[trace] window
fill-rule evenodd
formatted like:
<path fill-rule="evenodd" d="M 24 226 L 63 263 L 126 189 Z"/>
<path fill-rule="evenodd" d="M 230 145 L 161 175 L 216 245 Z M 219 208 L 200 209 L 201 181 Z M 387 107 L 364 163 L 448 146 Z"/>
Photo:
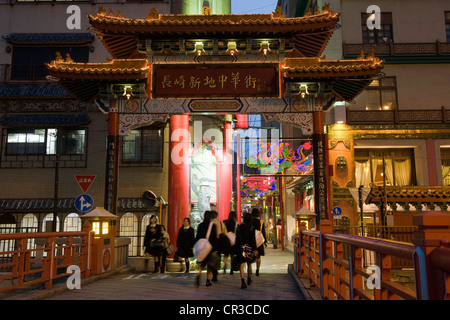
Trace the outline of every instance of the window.
<path fill-rule="evenodd" d="M 122 162 L 139 162 L 152 163 L 162 165 L 163 137 L 163 128 L 141 128 L 143 129 L 132 130 L 129 136 L 123 136 L 122 147 Z"/>
<path fill-rule="evenodd" d="M 441 153 L 441 166 L 442 172 L 443 186 L 450 186 L 450 148 L 442 148 L 440 149 Z"/>
<path fill-rule="evenodd" d="M 57 151 L 57 143 L 58 129 L 50 128 L 45 129 L 40 128 L 38 129 L 8 129 L 7 133 L 6 152 L 7 155 L 55 155 Z M 77 155 L 85 153 L 85 141 L 86 129 L 63 129 L 61 132 L 61 147 L 60 154 L 65 155 Z"/>
<path fill-rule="evenodd" d="M 47 72 L 45 65 L 44 64 L 56 59 L 56 52 L 60 52 L 61 56 L 65 59 L 67 53 L 69 53 L 72 59 L 77 62 L 88 62 L 89 56 L 89 47 L 85 46 L 86 47 L 14 47 L 13 52 L 11 74 L 11 80 L 41 80 L 45 79 Z"/>
<path fill-rule="evenodd" d="M 367 93 L 366 110 L 392 110 L 397 109 L 397 96 L 396 77 L 385 77 L 377 80 L 373 80 L 371 84 L 366 88 Z"/>
<path fill-rule="evenodd" d="M 129 247 L 129 253 L 128 251 L 129 256 L 138 256 L 140 248 L 138 241 L 138 219 L 135 213 L 125 213 L 120 219 L 120 237 L 127 237 L 131 238 L 131 244 Z M 148 224 L 146 226 L 142 225 L 143 229 L 142 234 L 142 239 L 140 243 L 142 243 L 146 228 Z"/>
<path fill-rule="evenodd" d="M 76 130 L 65 130 L 61 136 L 61 154 L 70 155 L 77 155 L 84 154 L 85 148 L 85 138 L 86 130 L 82 129 L 78 129 Z"/>
<path fill-rule="evenodd" d="M 447 43 L 450 43 L 450 11 L 446 11 L 445 14 L 445 19 L 446 35 L 446 39 Z"/>
<path fill-rule="evenodd" d="M 71 213 L 65 218 L 64 223 L 64 230 L 65 232 L 72 231 L 82 231 L 82 222 L 78 214 L 76 213 Z"/>
<path fill-rule="evenodd" d="M 357 186 L 363 185 L 365 187 L 369 187 L 371 182 L 377 185 L 383 185 L 385 180 L 387 186 L 405 186 L 416 185 L 414 158 L 414 150 L 409 148 L 391 149 L 361 149 L 357 148 L 355 151 L 355 177 Z M 383 167 L 383 156 L 384 155 L 385 164 Z"/>
<path fill-rule="evenodd" d="M 361 13 L 362 31 L 362 39 L 364 44 L 388 43 L 393 40 L 392 13 L 381 13 L 381 18 L 380 29 L 373 29 L 371 30 L 367 28 L 367 20 L 371 14 L 365 13 Z"/>

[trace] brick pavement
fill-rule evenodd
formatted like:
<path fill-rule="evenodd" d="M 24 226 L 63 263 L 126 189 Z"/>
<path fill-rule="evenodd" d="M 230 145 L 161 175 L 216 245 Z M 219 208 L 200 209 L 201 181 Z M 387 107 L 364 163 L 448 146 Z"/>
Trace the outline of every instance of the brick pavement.
<path fill-rule="evenodd" d="M 194 300 L 198 301 L 213 300 L 310 300 L 311 296 L 304 288 L 301 282 L 295 280 L 288 272 L 288 265 L 293 263 L 293 253 L 286 250 L 274 249 L 267 247 L 265 255 L 262 259 L 261 273 L 259 277 L 252 276 L 253 283 L 246 289 L 240 289 L 240 273 L 235 271 L 234 275 L 220 271 L 218 281 L 210 287 L 205 287 L 206 273 L 202 274 L 200 287 L 195 287 L 195 271 L 188 274 L 180 273 L 137 273 L 133 272 L 115 273 L 107 276 L 99 277 L 94 281 L 82 281 L 81 290 L 67 290 L 64 283 L 55 286 L 54 290 L 34 290 L 23 295 L 9 297 L 8 300 L 38 299 L 45 300 Z M 252 268 L 256 268 L 255 263 Z"/>

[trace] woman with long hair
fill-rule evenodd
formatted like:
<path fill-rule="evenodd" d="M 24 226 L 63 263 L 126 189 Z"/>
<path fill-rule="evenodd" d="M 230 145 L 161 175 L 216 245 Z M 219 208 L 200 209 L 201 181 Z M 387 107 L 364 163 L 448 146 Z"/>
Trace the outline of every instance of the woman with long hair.
<path fill-rule="evenodd" d="M 176 246 L 177 246 L 177 253 L 180 258 L 184 258 L 186 267 L 185 273 L 189 273 L 190 266 L 190 262 L 189 258 L 194 257 L 193 248 L 195 241 L 195 232 L 191 225 L 190 218 L 186 217 L 183 222 L 183 226 L 179 229 Z"/>
<path fill-rule="evenodd" d="M 197 230 L 196 241 L 197 241 L 203 238 L 207 238 L 212 246 L 211 250 L 207 257 L 202 261 L 197 261 L 198 265 L 199 265 L 199 269 L 198 273 L 196 277 L 196 285 L 199 286 L 200 284 L 200 277 L 203 269 L 207 268 L 207 277 L 206 286 L 210 286 L 212 285 L 211 281 L 213 268 L 211 264 L 213 257 L 213 253 L 218 250 L 218 245 L 216 227 L 212 221 L 214 217 L 214 213 L 211 211 L 205 211 L 204 216 L 204 220 L 198 226 Z M 210 225 L 211 222 L 211 229 L 208 239 L 207 236 L 208 230 Z"/>

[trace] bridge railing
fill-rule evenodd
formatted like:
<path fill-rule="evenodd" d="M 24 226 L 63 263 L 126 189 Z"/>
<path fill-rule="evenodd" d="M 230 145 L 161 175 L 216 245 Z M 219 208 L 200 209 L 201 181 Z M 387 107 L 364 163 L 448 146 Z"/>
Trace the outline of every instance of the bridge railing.
<path fill-rule="evenodd" d="M 318 231 L 307 231 L 304 225 L 301 225 L 300 234 L 296 241 L 295 259 L 294 264 L 300 277 L 309 279 L 311 286 L 318 288 L 323 299 L 357 300 L 382 300 L 401 299 L 410 300 L 417 299 L 421 300 L 430 299 L 450 299 L 450 248 L 446 248 L 450 242 L 450 214 L 438 212 L 421 213 L 413 218 L 418 228 L 414 235 L 413 244 L 342 234 L 332 233 L 331 221 L 323 220 Z M 413 287 L 398 283 L 391 278 L 392 265 L 391 261 L 394 257 L 411 261 L 414 268 L 413 274 L 414 282 Z M 362 257 L 369 252 L 375 256 L 375 264 L 370 266 L 364 266 Z"/>
<path fill-rule="evenodd" d="M 67 266 L 76 265 L 80 268 L 81 278 L 89 277 L 90 273 L 91 256 L 92 248 L 92 234 L 88 232 L 57 232 L 55 233 L 0 234 L 0 245 L 7 243 L 9 244 L 8 249 L 0 251 L 0 292 L 32 285 L 44 282 L 46 290 L 52 288 L 53 280 L 73 274 L 67 271 Z"/>

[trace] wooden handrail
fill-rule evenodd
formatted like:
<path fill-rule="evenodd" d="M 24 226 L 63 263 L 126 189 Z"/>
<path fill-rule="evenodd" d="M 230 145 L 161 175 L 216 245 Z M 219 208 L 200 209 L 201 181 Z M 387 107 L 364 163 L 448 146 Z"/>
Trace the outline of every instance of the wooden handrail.
<path fill-rule="evenodd" d="M 339 242 L 361 248 L 377 252 L 382 254 L 394 256 L 399 257 L 397 258 L 411 259 L 415 249 L 414 245 L 406 243 L 402 243 L 383 239 L 372 238 L 349 235 L 343 234 L 324 234 L 324 237 L 328 240 Z"/>
<path fill-rule="evenodd" d="M 90 260 L 92 241 L 92 233 L 88 232 L 46 232 L 44 233 L 28 233 L 0 234 L 0 241 L 12 241 L 14 244 L 14 250 L 0 252 L 1 261 L 0 268 L 5 272 L 0 276 L 0 280 L 9 280 L 1 282 L 4 286 L 0 288 L 0 292 L 32 285 L 40 283 L 45 283 L 45 288 L 49 289 L 52 287 L 54 279 L 64 277 L 70 275 L 67 271 L 67 267 L 74 265 L 79 266 L 82 279 L 90 276 Z M 29 247 L 29 240 L 45 239 L 45 243 L 40 244 L 41 247 L 37 246 Z M 57 243 L 58 238 L 65 238 L 68 240 L 63 244 Z M 79 243 L 74 243 L 74 238 L 81 237 L 82 241 Z M 10 284 L 5 286 L 10 280 Z"/>

